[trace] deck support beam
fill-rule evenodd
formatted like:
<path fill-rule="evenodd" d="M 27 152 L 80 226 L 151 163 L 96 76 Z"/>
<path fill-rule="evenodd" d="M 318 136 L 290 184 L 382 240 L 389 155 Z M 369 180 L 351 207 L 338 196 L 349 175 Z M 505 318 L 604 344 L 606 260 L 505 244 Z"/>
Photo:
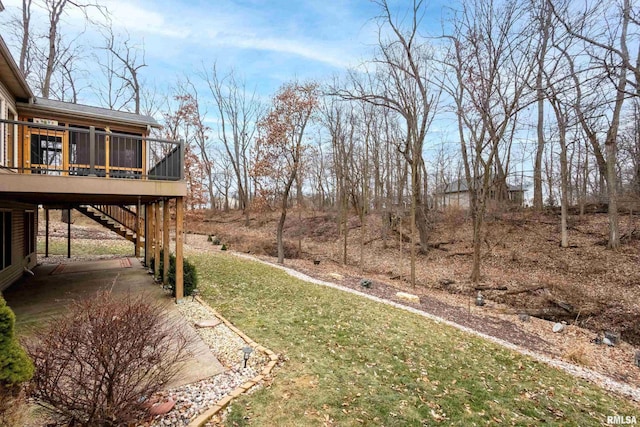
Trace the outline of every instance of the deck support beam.
<path fill-rule="evenodd" d="M 49 222 L 50 216 L 49 209 L 45 207 L 45 258 L 49 258 Z"/>
<path fill-rule="evenodd" d="M 153 212 L 150 204 L 145 204 L 145 254 L 144 263 L 146 268 L 149 269 L 151 264 L 152 252 L 151 247 L 152 249 L 151 227 Z"/>
<path fill-rule="evenodd" d="M 135 231 L 136 235 L 134 245 L 135 243 L 134 257 L 139 258 L 140 257 L 141 241 L 141 232 L 142 228 L 141 223 L 141 208 L 142 210 L 141 204 L 140 197 L 138 197 L 138 201 L 136 209 L 135 226 Z"/>
<path fill-rule="evenodd" d="M 155 216 L 154 223 L 155 240 L 154 257 L 155 260 L 154 265 L 154 276 L 157 281 L 160 277 L 160 256 L 161 238 L 162 240 L 161 231 L 161 227 L 160 229 L 162 223 L 160 205 L 157 201 L 154 205 Z"/>
<path fill-rule="evenodd" d="M 71 208 L 67 209 L 67 258 L 71 258 Z"/>
<path fill-rule="evenodd" d="M 169 230 L 170 226 L 169 203 L 167 198 L 163 202 L 163 227 L 162 225 L 163 233 L 163 285 L 167 286 L 169 282 L 168 273 L 170 261 L 169 259 L 170 251 L 170 235 Z"/>
<path fill-rule="evenodd" d="M 184 221 L 184 202 L 183 197 L 177 197 L 176 200 L 176 271 L 176 301 L 177 303 L 181 302 L 184 296 L 184 289 L 183 258 L 183 243 Z"/>

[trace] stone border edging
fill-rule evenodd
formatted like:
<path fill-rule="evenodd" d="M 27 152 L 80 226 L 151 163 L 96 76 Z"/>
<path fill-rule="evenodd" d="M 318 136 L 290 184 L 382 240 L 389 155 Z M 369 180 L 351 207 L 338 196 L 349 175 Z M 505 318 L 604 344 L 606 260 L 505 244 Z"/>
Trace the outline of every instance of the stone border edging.
<path fill-rule="evenodd" d="M 605 375 L 587 368 L 549 357 L 496 337 L 489 335 L 421 310 L 349 288 L 344 287 L 331 282 L 319 280 L 291 268 L 276 264 L 239 252 L 229 251 L 229 254 L 242 258 L 259 262 L 284 271 L 291 276 L 304 281 L 350 293 L 421 316 L 471 334 L 530 357 L 535 360 L 566 372 L 573 376 L 594 383 L 608 391 L 619 394 L 636 402 L 640 402 L 640 388 L 619 382 Z"/>
<path fill-rule="evenodd" d="M 213 308 L 198 296 L 195 298 L 199 303 L 207 308 L 231 330 L 246 342 L 249 346 L 253 347 L 255 351 L 259 351 L 265 353 L 269 357 L 269 361 L 259 375 L 237 387 L 213 406 L 198 416 L 188 424 L 188 427 L 203 427 L 209 420 L 223 409 L 235 398 L 241 395 L 261 381 L 270 373 L 277 363 L 278 358 L 277 354 L 265 347 L 258 344 L 240 330 Z"/>

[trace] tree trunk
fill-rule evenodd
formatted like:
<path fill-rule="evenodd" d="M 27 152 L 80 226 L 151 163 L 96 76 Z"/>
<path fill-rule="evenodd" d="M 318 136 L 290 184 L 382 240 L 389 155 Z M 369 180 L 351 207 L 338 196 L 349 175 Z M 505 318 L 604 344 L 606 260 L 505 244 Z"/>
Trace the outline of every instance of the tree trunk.
<path fill-rule="evenodd" d="M 542 163 L 544 151 L 544 100 L 541 87 L 542 83 L 542 73 L 540 72 L 536 79 L 536 83 L 538 86 L 538 111 L 537 134 L 537 140 L 538 138 L 536 153 L 534 168 L 534 191 L 533 206 L 536 211 L 542 211 L 543 207 L 543 203 L 542 189 L 543 185 L 542 174 Z"/>
<path fill-rule="evenodd" d="M 568 239 L 567 225 L 568 205 L 568 183 L 569 179 L 568 175 L 567 158 L 566 133 L 566 126 L 564 122 L 559 124 L 561 150 L 560 155 L 561 177 L 561 188 L 562 192 L 561 197 L 561 247 L 566 248 L 569 246 Z"/>
<path fill-rule="evenodd" d="M 543 78 L 545 61 L 549 39 L 549 31 L 551 24 L 551 11 L 546 2 L 544 1 L 537 17 L 540 21 L 541 44 L 537 60 L 536 86 L 537 106 L 537 144 L 534 168 L 534 193 L 533 206 L 536 211 L 542 211 L 544 203 L 542 193 L 543 182 L 542 177 L 542 163 L 545 143 L 544 136 L 544 102 L 545 96 L 543 88 Z"/>
<path fill-rule="evenodd" d="M 22 0 L 22 29 L 21 46 L 19 62 L 20 70 L 25 78 L 27 78 L 30 72 L 31 50 L 31 37 L 30 33 L 31 25 L 31 8 L 32 0 Z"/>
<path fill-rule="evenodd" d="M 284 227 L 287 213 L 288 201 L 290 189 L 292 185 L 296 175 L 295 168 L 286 184 L 284 191 L 281 207 L 281 215 L 277 227 L 277 237 L 278 263 L 283 265 L 284 261 L 284 254 L 283 231 Z"/>
<path fill-rule="evenodd" d="M 479 282 L 480 278 L 481 252 L 481 245 L 482 241 L 481 236 L 481 232 L 483 220 L 483 216 L 477 211 L 473 219 L 473 247 L 472 270 L 471 274 L 470 279 L 474 284 Z"/>
<path fill-rule="evenodd" d="M 608 140 L 605 147 L 607 155 L 607 179 L 608 201 L 609 235 L 608 248 L 615 250 L 620 247 L 619 224 L 618 214 L 617 191 L 616 155 L 616 146 L 615 142 L 609 143 Z"/>

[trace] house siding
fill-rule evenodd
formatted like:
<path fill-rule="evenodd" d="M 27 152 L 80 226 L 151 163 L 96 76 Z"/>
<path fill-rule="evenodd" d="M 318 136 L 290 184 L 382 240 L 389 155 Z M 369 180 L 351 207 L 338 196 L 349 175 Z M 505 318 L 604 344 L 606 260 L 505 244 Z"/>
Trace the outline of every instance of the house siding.
<path fill-rule="evenodd" d="M 15 112 L 16 108 L 16 105 L 14 96 L 9 92 L 2 82 L 0 82 L 0 97 L 4 98 L 6 101 L 8 106 L 10 106 Z"/>
<path fill-rule="evenodd" d="M 442 208 L 450 206 L 454 206 L 466 209 L 470 208 L 470 196 L 469 192 L 465 191 L 466 192 L 458 192 L 441 194 L 440 196 L 441 206 Z"/>
<path fill-rule="evenodd" d="M 32 211 L 36 212 L 34 216 L 34 232 L 37 234 L 37 206 L 2 202 L 0 205 L 0 210 L 12 212 L 12 242 L 11 265 L 0 272 L 0 291 L 5 289 L 17 280 L 21 278 L 25 267 L 32 268 L 37 264 L 37 250 L 34 246 L 34 252 L 24 255 L 24 242 L 25 238 L 24 234 L 25 228 L 24 219 L 26 211 Z"/>

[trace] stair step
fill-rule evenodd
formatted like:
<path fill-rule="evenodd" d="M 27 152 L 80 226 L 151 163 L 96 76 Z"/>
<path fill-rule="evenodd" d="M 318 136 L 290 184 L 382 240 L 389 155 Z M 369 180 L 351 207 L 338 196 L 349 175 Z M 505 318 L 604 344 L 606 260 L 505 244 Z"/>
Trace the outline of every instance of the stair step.
<path fill-rule="evenodd" d="M 92 206 L 85 205 L 77 208 L 79 211 L 110 230 L 132 242 L 134 242 L 139 239 L 144 243 L 144 237 L 139 238 L 136 231 L 128 227 L 124 224 L 106 214 L 99 209 Z M 121 207 L 121 209 L 131 212 L 127 208 Z"/>

